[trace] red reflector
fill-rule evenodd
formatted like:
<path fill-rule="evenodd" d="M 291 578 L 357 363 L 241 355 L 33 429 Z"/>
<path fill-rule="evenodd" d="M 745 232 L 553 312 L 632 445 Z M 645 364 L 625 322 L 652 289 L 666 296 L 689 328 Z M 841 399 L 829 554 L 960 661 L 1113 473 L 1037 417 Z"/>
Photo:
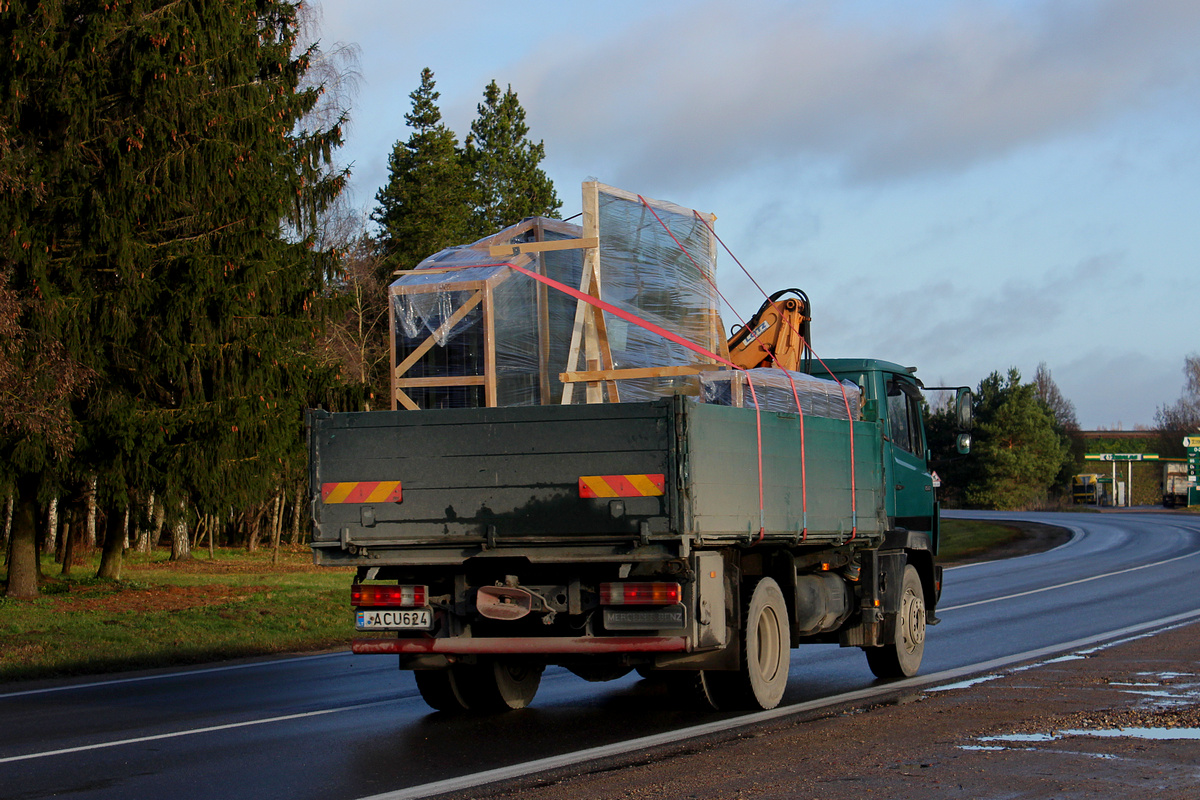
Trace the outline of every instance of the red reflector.
<path fill-rule="evenodd" d="M 423 585 L 416 586 L 356 585 L 351 586 L 351 605 L 357 607 L 377 607 L 384 606 L 407 607 L 423 607 L 427 605 L 428 588 Z"/>
<path fill-rule="evenodd" d="M 627 582 L 623 583 L 603 583 L 600 587 L 600 604 L 605 605 L 673 605 L 680 602 L 681 588 L 678 583 L 658 582 Z"/>

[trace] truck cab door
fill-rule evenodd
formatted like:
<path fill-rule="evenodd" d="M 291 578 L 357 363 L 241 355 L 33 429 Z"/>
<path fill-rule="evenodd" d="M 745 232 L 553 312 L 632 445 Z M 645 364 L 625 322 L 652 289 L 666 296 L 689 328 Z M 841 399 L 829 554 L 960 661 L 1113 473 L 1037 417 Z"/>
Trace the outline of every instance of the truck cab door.
<path fill-rule="evenodd" d="M 889 515 L 898 518 L 930 518 L 933 512 L 934 498 L 932 477 L 926 459 L 926 444 L 922 423 L 920 391 L 915 381 L 908 376 L 889 374 L 886 381 L 887 423 L 885 450 L 888 483 Z"/>

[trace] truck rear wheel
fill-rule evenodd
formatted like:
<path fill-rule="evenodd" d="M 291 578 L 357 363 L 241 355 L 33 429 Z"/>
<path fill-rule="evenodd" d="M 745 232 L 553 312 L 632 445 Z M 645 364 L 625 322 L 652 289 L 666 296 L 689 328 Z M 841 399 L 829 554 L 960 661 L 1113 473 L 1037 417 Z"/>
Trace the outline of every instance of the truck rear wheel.
<path fill-rule="evenodd" d="M 926 627 L 926 610 L 924 592 L 918 572 L 912 565 L 906 565 L 903 573 L 900 606 L 897 616 L 895 638 L 892 643 L 884 646 L 864 648 L 869 666 L 873 674 L 882 679 L 910 677 L 918 672 L 923 657 Z"/>
<path fill-rule="evenodd" d="M 458 684 L 470 710 L 482 712 L 499 711 L 526 708 L 532 701 L 540 684 L 543 665 L 521 661 L 502 659 L 487 659 L 474 666 L 458 668 Z"/>
<path fill-rule="evenodd" d="M 429 706 L 436 710 L 451 713 L 465 711 L 469 706 L 458 686 L 457 673 L 453 668 L 432 670 L 417 670 L 414 674 L 415 681 L 422 698 Z"/>
<path fill-rule="evenodd" d="M 524 708 L 532 701 L 540 684 L 540 679 L 544 666 L 502 659 L 486 659 L 475 665 L 460 665 L 438 670 L 419 670 L 415 672 L 416 684 L 425 702 L 436 710 L 453 713 L 467 711 L 484 713 Z"/>
<path fill-rule="evenodd" d="M 786 688 L 790 663 L 790 630 L 785 599 L 776 581 L 764 577 L 753 586 L 742 619 L 740 668 L 735 672 L 709 671 L 703 673 L 700 677 L 710 703 L 719 710 L 771 709 L 778 705 Z"/>

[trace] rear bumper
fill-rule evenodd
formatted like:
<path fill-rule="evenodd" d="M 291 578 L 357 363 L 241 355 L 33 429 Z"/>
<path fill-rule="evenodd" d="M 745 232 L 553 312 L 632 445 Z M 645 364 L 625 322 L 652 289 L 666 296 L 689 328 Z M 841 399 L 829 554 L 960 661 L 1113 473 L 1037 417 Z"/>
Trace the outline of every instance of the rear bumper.
<path fill-rule="evenodd" d="M 534 654 L 605 654 L 637 652 L 684 652 L 688 649 L 686 637 L 603 637 L 447 638 L 375 639 L 353 639 L 351 651 L 358 654 L 472 654 L 477 655 L 500 654 L 511 655 Z"/>

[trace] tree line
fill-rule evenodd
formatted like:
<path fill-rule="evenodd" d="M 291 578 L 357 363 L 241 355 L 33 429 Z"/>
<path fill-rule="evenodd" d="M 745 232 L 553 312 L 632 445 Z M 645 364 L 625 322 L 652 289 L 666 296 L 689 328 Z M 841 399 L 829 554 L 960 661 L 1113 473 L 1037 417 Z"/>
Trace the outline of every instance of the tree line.
<path fill-rule="evenodd" d="M 54 550 L 69 571 L 73 548 L 101 547 L 101 577 L 118 577 L 125 546 L 153 546 L 163 531 L 172 537 L 172 558 L 187 558 L 204 537 L 257 543 L 298 533 L 307 501 L 304 410 L 319 406 L 336 410 L 368 407 L 386 369 L 353 357 L 352 342 L 386 349 L 384 286 L 391 273 L 442 247 L 530 213 L 555 213 L 560 203 L 539 167 L 544 145 L 531 142 L 516 93 L 491 83 L 463 148 L 440 121 L 432 75 L 427 69 L 413 98 L 412 136 L 396 145 L 374 218 L 380 231 L 374 235 L 341 203 L 349 172 L 335 163 L 349 113 L 343 87 L 354 67 L 302 38 L 304 5 L 284 0 L 232 0 L 217 5 L 184 0 L 82 7 L 62 0 L 16 0 L 0 7 L 0 240 L 0 488 L 8 499 L 8 596 L 36 595 L 41 568 L 38 550 Z"/>
<path fill-rule="evenodd" d="M 1038 508 L 1069 495 L 1071 476 L 1085 470 L 1085 443 L 1080 433 L 1073 403 L 1060 392 L 1045 362 L 1038 367 L 1033 381 L 1025 382 L 1014 367 L 1005 374 L 994 372 L 980 382 L 974 396 L 975 427 L 971 454 L 959 455 L 954 448 L 957 431 L 954 410 L 948 406 L 928 408 L 928 437 L 934 467 L 942 481 L 941 498 L 946 506 L 1008 510 Z M 1184 358 L 1185 389 L 1179 400 L 1156 409 L 1156 428 L 1159 435 L 1155 448 L 1165 457 L 1183 456 L 1182 437 L 1200 433 L 1200 354 Z"/>

